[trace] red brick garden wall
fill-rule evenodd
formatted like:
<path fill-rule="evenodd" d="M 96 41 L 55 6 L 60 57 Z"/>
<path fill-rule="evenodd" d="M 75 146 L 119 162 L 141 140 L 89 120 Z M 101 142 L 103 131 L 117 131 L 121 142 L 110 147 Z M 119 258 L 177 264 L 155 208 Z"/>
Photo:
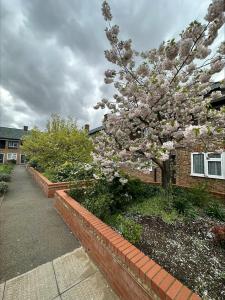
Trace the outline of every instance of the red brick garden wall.
<path fill-rule="evenodd" d="M 121 299 L 128 300 L 149 300 L 154 299 L 175 300 L 200 300 L 200 297 L 195 294 L 172 276 L 147 256 L 146 256 L 134 246 L 127 241 L 119 234 L 114 231 L 107 225 L 101 221 L 68 195 L 65 191 L 56 191 L 55 196 L 55 207 L 74 234 L 79 240 L 90 256 L 95 262 L 103 273 L 111 286 Z"/>
<path fill-rule="evenodd" d="M 40 186 L 44 193 L 48 198 L 50 198 L 54 197 L 55 191 L 69 188 L 71 184 L 70 182 L 62 182 L 54 183 L 50 181 L 38 171 L 31 167 L 27 167 L 28 172 L 29 172 L 38 185 Z M 79 182 L 79 186 L 85 186 L 87 185 L 89 181 L 84 181 L 80 180 Z"/>

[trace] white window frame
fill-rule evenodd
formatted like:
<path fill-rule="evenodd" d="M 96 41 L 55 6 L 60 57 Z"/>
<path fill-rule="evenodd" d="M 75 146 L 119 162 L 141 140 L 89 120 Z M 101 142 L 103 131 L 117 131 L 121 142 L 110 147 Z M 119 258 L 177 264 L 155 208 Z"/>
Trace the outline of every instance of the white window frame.
<path fill-rule="evenodd" d="M 192 152 L 191 155 L 191 176 L 202 177 L 218 179 L 225 179 L 225 151 L 221 153 L 221 157 L 219 158 L 208 158 L 208 154 L 213 154 L 214 152 L 203 153 L 201 152 Z M 194 173 L 193 159 L 193 155 L 195 155 L 196 154 L 203 154 L 204 156 L 204 174 Z M 221 175 L 212 175 L 208 174 L 208 162 L 210 161 L 214 161 L 221 162 Z"/>
<path fill-rule="evenodd" d="M 7 153 L 7 160 L 16 160 L 17 162 L 17 153 L 15 153 L 9 152 L 11 153 Z M 14 155 L 16 157 L 14 158 L 9 158 L 10 155 Z"/>
<path fill-rule="evenodd" d="M 15 148 L 15 149 L 19 148 L 19 143 L 20 142 L 11 140 L 9 141 L 8 142 L 8 148 Z M 16 143 L 16 147 L 15 145 Z"/>

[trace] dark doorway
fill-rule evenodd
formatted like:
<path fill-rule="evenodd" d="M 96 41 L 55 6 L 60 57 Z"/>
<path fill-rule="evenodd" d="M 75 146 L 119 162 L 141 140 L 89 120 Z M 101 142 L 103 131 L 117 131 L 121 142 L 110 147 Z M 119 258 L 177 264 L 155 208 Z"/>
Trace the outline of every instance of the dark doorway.
<path fill-rule="evenodd" d="M 25 164 L 26 162 L 25 154 L 24 156 L 22 153 L 21 158 L 21 164 Z"/>
<path fill-rule="evenodd" d="M 0 163 L 4 163 L 4 154 L 2 153 L 0 153 Z"/>

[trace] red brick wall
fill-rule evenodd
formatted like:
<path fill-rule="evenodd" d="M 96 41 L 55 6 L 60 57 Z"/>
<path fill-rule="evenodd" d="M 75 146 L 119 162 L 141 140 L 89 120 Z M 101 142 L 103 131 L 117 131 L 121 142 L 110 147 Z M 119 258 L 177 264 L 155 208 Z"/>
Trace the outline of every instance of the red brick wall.
<path fill-rule="evenodd" d="M 225 180 L 223 179 L 219 179 L 207 178 L 203 177 L 191 176 L 191 151 L 189 151 L 185 149 L 180 149 L 177 151 L 176 158 L 176 176 L 177 180 L 176 181 L 177 185 L 186 186 L 192 186 L 197 184 L 206 183 L 210 192 L 217 194 L 221 194 L 221 197 L 224 193 L 224 201 L 225 199 Z"/>
<path fill-rule="evenodd" d="M 147 183 L 161 183 L 161 172 L 160 168 L 153 167 L 153 170 L 148 174 L 146 174 L 141 171 L 133 169 L 131 169 L 127 167 L 124 167 L 121 169 L 131 176 L 138 178 L 143 181 Z"/>
<path fill-rule="evenodd" d="M 44 193 L 48 198 L 53 198 L 56 190 L 68 189 L 71 185 L 73 183 L 67 182 L 62 182 L 54 183 L 50 181 L 42 174 L 33 168 L 28 166 L 27 169 L 28 171 L 39 186 L 40 186 Z M 80 180 L 78 183 L 80 187 L 85 186 L 91 183 L 91 181 Z"/>
<path fill-rule="evenodd" d="M 147 256 L 146 256 L 134 246 L 88 211 L 63 191 L 56 191 L 55 196 L 55 207 L 74 234 L 79 240 L 90 256 L 96 263 L 105 276 L 111 286 L 122 300 L 144 300 L 159 299 L 170 300 L 174 299 L 179 300 L 200 300 L 200 298 L 177 280 Z"/>

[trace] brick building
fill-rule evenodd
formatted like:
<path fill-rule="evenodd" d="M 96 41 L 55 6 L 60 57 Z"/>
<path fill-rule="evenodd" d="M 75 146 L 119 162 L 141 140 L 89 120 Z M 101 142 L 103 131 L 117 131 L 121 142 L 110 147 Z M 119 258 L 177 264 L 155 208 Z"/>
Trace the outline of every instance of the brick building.
<path fill-rule="evenodd" d="M 6 163 L 9 161 L 16 161 L 17 164 L 24 164 L 25 162 L 25 156 L 22 151 L 21 148 L 22 140 L 23 136 L 27 134 L 28 132 L 28 126 L 24 126 L 24 128 L 23 129 L 0 127 L 0 164 L 2 163 Z"/>

